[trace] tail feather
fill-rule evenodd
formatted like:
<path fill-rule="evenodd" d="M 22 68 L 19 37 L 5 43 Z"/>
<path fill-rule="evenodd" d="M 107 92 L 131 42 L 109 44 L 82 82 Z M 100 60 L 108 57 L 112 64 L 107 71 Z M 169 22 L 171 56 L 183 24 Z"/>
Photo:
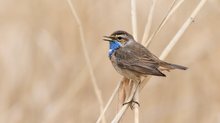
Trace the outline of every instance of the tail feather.
<path fill-rule="evenodd" d="M 173 64 L 165 62 L 161 62 L 160 66 L 168 69 L 174 69 L 187 70 L 188 68 L 184 66 Z"/>

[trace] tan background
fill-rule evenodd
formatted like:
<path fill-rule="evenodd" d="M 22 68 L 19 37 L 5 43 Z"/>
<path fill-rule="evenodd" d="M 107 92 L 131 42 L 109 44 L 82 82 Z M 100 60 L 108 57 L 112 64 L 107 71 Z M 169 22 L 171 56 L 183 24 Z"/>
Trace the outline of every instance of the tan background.
<path fill-rule="evenodd" d="M 93 89 L 86 65 L 81 46 L 78 28 L 75 21 L 65 0 L 1 0 L 0 3 L 0 123 L 93 123 L 99 115 L 99 105 Z M 147 85 L 141 93 L 140 121 L 144 123 L 220 123 L 220 67 L 219 63 L 220 57 L 220 4 L 219 0 L 209 0 L 199 13 L 195 21 L 188 29 L 166 60 L 170 62 L 181 64 L 189 67 L 188 71 L 174 71 L 167 73 L 168 77 L 164 78 L 154 77 Z M 102 41 L 102 36 L 107 35 L 118 29 L 126 30 L 131 33 L 130 2 L 125 0 L 72 0 L 73 3 L 78 13 L 83 25 L 87 47 L 98 84 L 101 90 L 104 103 L 106 103 L 117 83 L 122 78 L 113 68 L 107 56 L 108 44 Z M 166 45 L 172 38 L 195 7 L 200 0 L 186 0 L 184 3 L 172 17 L 150 46 L 150 50 L 158 56 Z M 138 24 L 138 39 L 141 40 L 149 9 L 151 4 L 151 0 L 137 0 Z M 158 0 L 154 16 L 152 32 L 156 29 L 173 0 Z M 107 113 L 106 117 L 109 122 L 117 111 L 117 100 L 116 98 Z M 133 123 L 133 114 L 129 109 L 123 120 L 124 123 Z"/>

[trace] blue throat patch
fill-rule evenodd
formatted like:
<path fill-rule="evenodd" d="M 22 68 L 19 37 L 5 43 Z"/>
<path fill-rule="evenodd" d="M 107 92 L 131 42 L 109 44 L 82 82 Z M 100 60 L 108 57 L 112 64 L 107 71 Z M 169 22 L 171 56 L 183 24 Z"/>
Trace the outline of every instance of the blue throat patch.
<path fill-rule="evenodd" d="M 110 45 L 108 53 L 109 54 L 109 58 L 111 58 L 112 54 L 119 48 L 121 47 L 121 43 L 120 43 L 116 41 L 110 41 Z"/>

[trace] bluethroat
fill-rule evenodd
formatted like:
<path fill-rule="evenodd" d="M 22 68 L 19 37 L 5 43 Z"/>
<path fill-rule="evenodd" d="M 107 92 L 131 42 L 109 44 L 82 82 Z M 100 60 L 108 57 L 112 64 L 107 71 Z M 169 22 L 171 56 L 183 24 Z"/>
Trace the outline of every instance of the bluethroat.
<path fill-rule="evenodd" d="M 188 68 L 186 67 L 166 62 L 161 60 L 156 56 L 149 51 L 149 50 L 139 43 L 135 41 L 132 35 L 124 31 L 115 31 L 109 36 L 103 36 L 106 37 L 102 40 L 109 41 L 110 47 L 108 53 L 110 59 L 116 71 L 126 78 L 129 79 L 133 80 L 136 85 L 136 86 L 131 93 L 133 93 L 127 103 L 136 102 L 132 100 L 137 88 L 141 81 L 141 77 L 145 77 L 149 75 L 160 76 L 165 77 L 166 75 L 160 71 L 163 69 L 168 71 L 174 69 L 186 70 Z"/>

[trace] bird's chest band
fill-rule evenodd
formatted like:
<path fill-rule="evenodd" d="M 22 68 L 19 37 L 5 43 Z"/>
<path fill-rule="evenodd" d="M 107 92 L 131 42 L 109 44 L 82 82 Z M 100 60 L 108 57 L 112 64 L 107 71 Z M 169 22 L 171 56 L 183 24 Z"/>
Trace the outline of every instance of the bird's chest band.
<path fill-rule="evenodd" d="M 115 41 L 111 41 L 113 42 L 110 42 L 110 45 L 108 53 L 109 54 L 109 58 L 111 58 L 112 54 L 119 48 L 121 47 L 121 43 Z"/>

